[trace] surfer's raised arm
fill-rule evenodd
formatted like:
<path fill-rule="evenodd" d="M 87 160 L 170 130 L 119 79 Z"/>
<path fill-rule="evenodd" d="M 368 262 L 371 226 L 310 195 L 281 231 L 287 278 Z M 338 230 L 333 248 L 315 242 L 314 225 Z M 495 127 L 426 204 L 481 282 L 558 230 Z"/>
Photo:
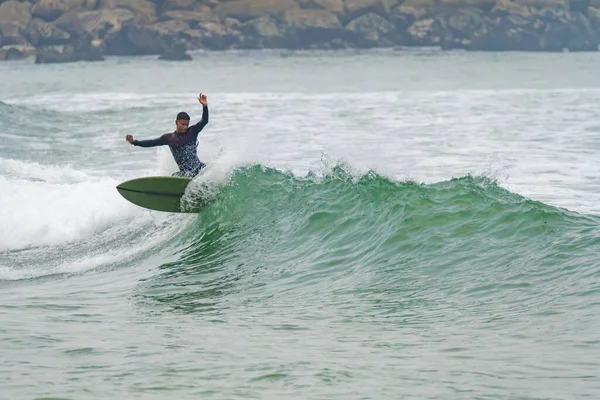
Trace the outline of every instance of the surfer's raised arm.
<path fill-rule="evenodd" d="M 209 114 L 207 104 L 207 96 L 204 94 L 202 92 L 198 98 L 199 103 L 203 105 L 203 111 L 202 116 L 200 121 L 191 127 L 192 134 L 196 135 L 208 124 L 209 120 Z"/>
<path fill-rule="evenodd" d="M 155 139 L 143 140 L 134 140 L 132 135 L 128 134 L 127 136 L 126 134 L 126 141 L 133 145 L 143 147 L 150 147 L 166 145 L 169 143 L 166 139 L 165 135 L 163 135 Z"/>

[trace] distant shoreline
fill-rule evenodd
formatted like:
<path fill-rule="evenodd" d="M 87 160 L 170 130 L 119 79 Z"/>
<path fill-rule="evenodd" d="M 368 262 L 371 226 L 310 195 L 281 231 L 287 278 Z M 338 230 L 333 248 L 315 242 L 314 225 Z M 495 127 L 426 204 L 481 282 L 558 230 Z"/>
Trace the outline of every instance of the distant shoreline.
<path fill-rule="evenodd" d="M 295 49 L 279 48 L 257 49 L 193 49 L 185 51 L 192 60 L 201 58 L 208 55 L 233 55 L 237 54 L 241 55 L 278 55 L 283 58 L 289 56 L 307 55 L 308 56 L 320 55 L 324 56 L 331 55 L 374 54 L 372 55 L 391 53 L 419 53 L 444 54 L 448 55 L 453 54 L 511 54 L 534 55 L 571 54 L 578 54 L 585 53 L 589 54 L 600 53 L 600 50 L 596 51 L 543 51 L 521 50 L 477 51 L 472 51 L 461 49 L 442 49 L 438 47 L 418 47 L 385 47 L 363 48 L 331 49 Z M 102 61 L 115 60 L 125 60 L 129 59 L 134 60 L 163 61 L 159 59 L 160 53 L 139 55 L 135 54 L 126 55 L 104 55 Z M 0 60 L 0 65 L 7 63 L 21 62 L 28 62 L 35 63 L 36 58 L 36 54 L 29 54 L 27 57 L 8 60 Z M 74 60 L 71 62 L 83 62 L 86 60 Z"/>
<path fill-rule="evenodd" d="M 190 60 L 190 54 L 202 51 L 241 50 L 268 50 L 281 51 L 316 50 L 411 49 L 436 48 L 440 51 L 461 50 L 476 52 L 524 51 L 529 52 L 599 52 L 600 38 L 600 0 L 286 0 L 154 0 L 34 0 L 30 2 L 15 0 L 0 0 L 0 60 L 34 59 L 36 63 L 55 63 L 79 61 L 102 61 L 108 56 L 154 55 L 163 60 Z"/>

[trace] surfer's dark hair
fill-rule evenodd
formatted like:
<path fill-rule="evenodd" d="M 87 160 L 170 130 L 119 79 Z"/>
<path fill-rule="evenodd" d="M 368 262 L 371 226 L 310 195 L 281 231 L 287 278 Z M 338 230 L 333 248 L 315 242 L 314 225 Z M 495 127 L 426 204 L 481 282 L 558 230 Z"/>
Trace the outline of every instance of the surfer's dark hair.
<path fill-rule="evenodd" d="M 190 116 L 185 112 L 179 112 L 176 119 L 179 120 L 190 120 Z"/>

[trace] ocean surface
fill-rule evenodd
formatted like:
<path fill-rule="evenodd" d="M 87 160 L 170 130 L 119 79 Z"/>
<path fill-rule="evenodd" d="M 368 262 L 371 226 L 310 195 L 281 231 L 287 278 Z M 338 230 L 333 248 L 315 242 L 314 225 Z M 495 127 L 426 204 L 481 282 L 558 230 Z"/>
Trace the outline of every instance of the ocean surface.
<path fill-rule="evenodd" d="M 252 52 L 196 53 L 192 62 L 171 64 L 152 57 L 110 58 L 101 63 L 36 65 L 31 62 L 0 62 L 0 399 L 599 399 L 600 390 L 600 54 L 478 53 L 391 50 L 338 52 Z M 210 166 L 192 182 L 188 196 L 206 201 L 200 214 L 171 214 L 141 209 L 122 198 L 114 187 L 124 180 L 151 175 L 169 175 L 178 170 L 167 147 L 143 148 L 128 145 L 125 134 L 144 140 L 174 130 L 176 113 L 187 110 L 195 123 L 202 113 L 196 97 L 202 92 L 208 95 L 210 121 L 199 137 L 199 157 Z"/>

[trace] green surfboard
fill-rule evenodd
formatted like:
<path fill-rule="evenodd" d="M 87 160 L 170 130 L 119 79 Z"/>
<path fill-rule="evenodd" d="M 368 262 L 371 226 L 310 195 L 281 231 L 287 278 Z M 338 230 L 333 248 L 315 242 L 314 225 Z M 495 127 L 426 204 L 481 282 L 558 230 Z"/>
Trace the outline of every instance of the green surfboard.
<path fill-rule="evenodd" d="M 181 200 L 189 183 L 191 182 L 191 178 L 167 176 L 149 176 L 130 180 L 120 183 L 116 188 L 123 197 L 130 202 L 141 207 L 152 210 L 176 213 L 196 213 L 199 209 L 186 206 L 182 207 Z"/>

